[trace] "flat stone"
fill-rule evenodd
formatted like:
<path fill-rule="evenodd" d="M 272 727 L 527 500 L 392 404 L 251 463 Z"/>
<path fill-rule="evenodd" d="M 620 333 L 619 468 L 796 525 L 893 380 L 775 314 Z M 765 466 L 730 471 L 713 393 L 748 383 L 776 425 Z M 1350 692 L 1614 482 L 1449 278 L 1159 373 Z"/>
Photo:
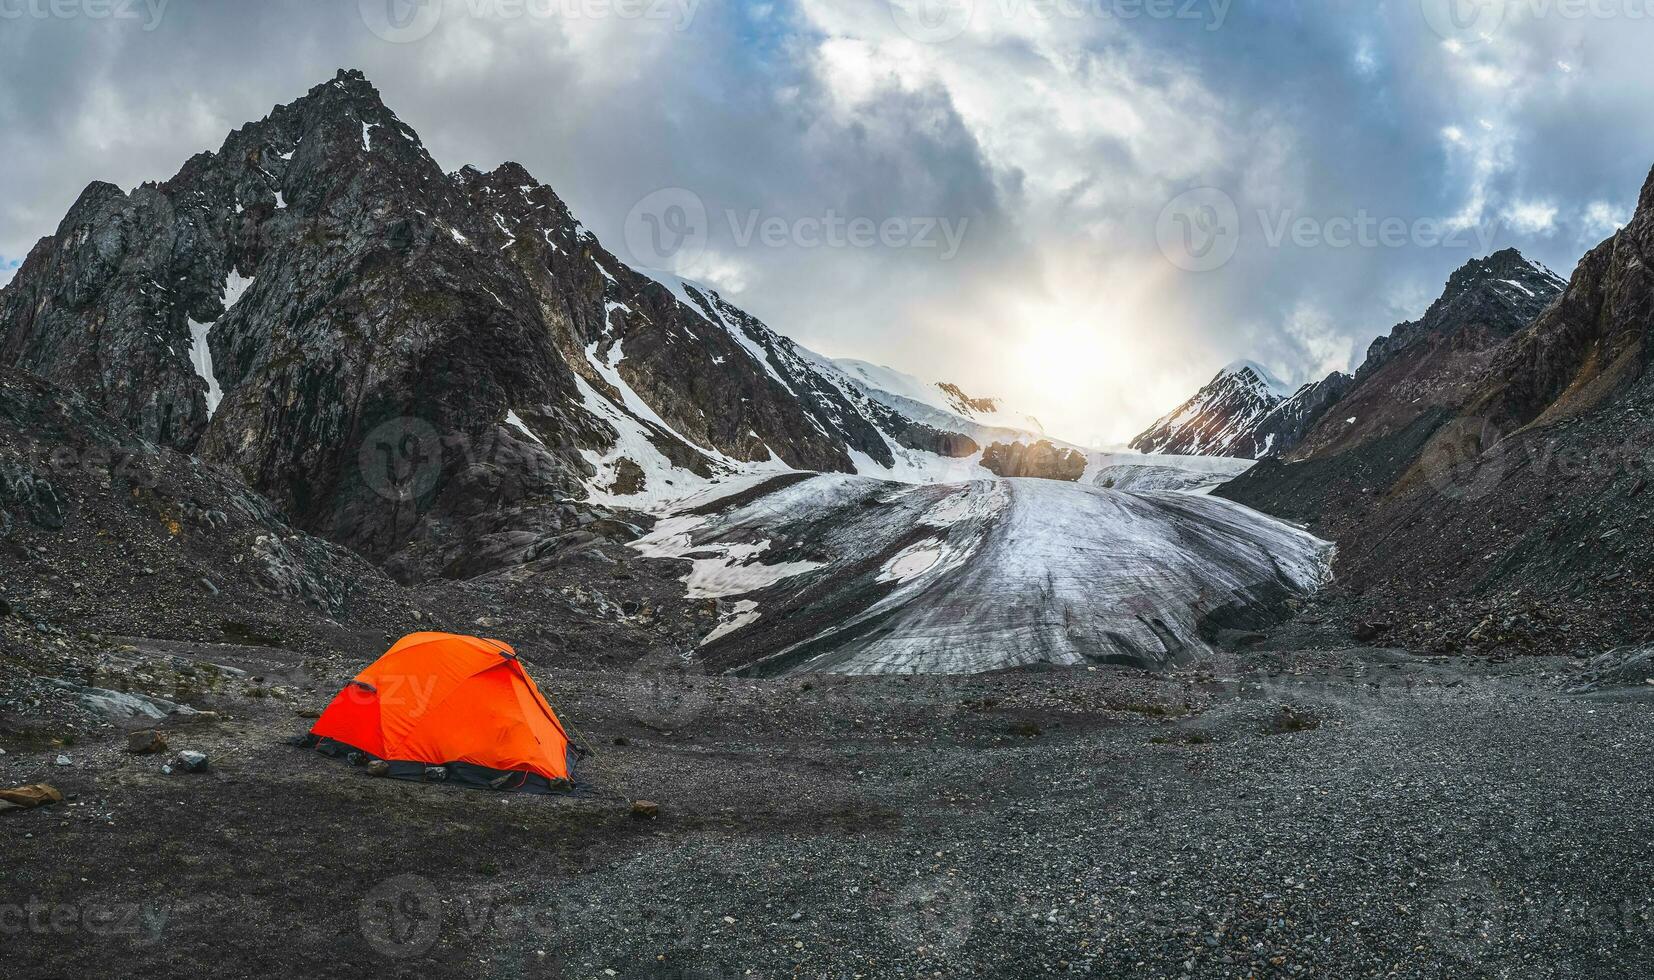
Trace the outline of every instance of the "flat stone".
<path fill-rule="evenodd" d="M 0 801 L 18 808 L 25 809 L 62 802 L 63 794 L 49 783 L 37 783 L 6 789 L 0 789 Z"/>

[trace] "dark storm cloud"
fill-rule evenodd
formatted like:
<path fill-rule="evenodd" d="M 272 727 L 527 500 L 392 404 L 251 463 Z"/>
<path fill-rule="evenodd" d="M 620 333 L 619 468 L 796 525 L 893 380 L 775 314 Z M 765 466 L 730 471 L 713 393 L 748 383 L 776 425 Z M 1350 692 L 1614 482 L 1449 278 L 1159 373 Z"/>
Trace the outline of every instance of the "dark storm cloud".
<path fill-rule="evenodd" d="M 1654 127 L 1645 126 L 1650 23 L 1622 0 L 1579 18 L 1522 0 L 1488 32 L 1444 35 L 1428 1 L 1174 4 L 1160 17 L 1126 1 L 975 0 L 959 21 L 908 19 L 910 0 L 792 0 L 774 3 L 655 0 L 252 2 L 29 6 L 28 0 L 0 0 L 0 280 L 94 178 L 130 185 L 171 175 L 187 157 L 346 66 L 361 67 L 446 168 L 517 160 L 556 189 L 612 249 L 625 254 L 627 216 L 653 191 L 689 190 L 708 214 L 708 241 L 683 273 L 712 281 L 784 331 L 835 355 L 853 355 L 1006 395 L 1074 439 L 1126 436 L 1227 360 L 1251 355 L 1299 381 L 1350 362 L 1373 335 L 1421 311 L 1455 267 L 1486 250 L 1513 244 L 1564 273 L 1628 211 L 1654 157 Z M 1162 208 L 1191 187 L 1217 187 L 1233 201 L 1240 228 L 1233 258 L 1211 270 L 1182 271 L 1161 254 Z M 1342 228 L 1389 221 L 1408 226 L 1402 241 L 1343 243 Z M 1449 242 L 1418 233 L 1419 222 L 1457 220 L 1461 234 Z M 925 224 L 957 233 L 934 248 L 914 245 Z M 908 235 L 860 238 L 844 233 L 855 221 Z M 1302 219 L 1317 235 L 1284 233 Z"/>

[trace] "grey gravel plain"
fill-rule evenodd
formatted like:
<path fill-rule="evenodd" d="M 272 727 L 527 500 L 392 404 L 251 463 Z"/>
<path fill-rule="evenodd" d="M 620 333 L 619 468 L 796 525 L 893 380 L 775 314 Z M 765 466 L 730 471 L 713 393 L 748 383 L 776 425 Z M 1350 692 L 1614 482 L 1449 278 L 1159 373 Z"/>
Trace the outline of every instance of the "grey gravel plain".
<path fill-rule="evenodd" d="M 54 748 L 15 749 L 0 757 L 0 784 L 50 779 L 70 796 L 65 804 L 3 817 L 5 975 L 223 976 L 231 953 L 237 975 L 484 977 L 1632 977 L 1650 973 L 1649 685 L 1570 693 L 1587 669 L 1579 660 L 1526 658 L 1499 665 L 1381 650 L 1228 652 L 1168 675 L 1113 667 L 1030 670 L 969 678 L 820 676 L 751 680 L 657 672 L 534 670 L 589 747 L 581 793 L 538 799 L 374 779 L 344 763 L 282 744 L 316 702 L 261 650 L 268 696 L 221 701 L 218 721 L 174 723 L 170 745 L 210 755 L 209 773 L 162 775 L 163 758 L 125 754 L 124 740 L 72 745 L 73 767 L 53 767 Z M 633 816 L 638 799 L 659 804 L 655 819 Z M 107 912 L 121 928 L 92 927 Z"/>

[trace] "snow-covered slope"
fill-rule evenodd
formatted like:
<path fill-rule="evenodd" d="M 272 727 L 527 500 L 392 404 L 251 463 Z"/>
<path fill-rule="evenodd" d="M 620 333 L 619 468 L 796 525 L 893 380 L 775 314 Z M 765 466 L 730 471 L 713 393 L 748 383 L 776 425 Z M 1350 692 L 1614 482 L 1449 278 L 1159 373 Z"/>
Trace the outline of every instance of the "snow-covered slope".
<path fill-rule="evenodd" d="M 957 386 L 946 382 L 926 383 L 909 374 L 861 360 L 842 358 L 828 362 L 872 398 L 899 411 L 919 416 L 914 410 L 918 406 L 954 420 L 963 420 L 987 431 L 1045 436 L 1044 429 L 1035 417 L 1007 409 L 999 399 L 971 397 Z"/>
<path fill-rule="evenodd" d="M 1037 663 L 1120 663 L 1160 668 L 1204 651 L 1203 626 L 1246 626 L 1270 617 L 1284 599 L 1313 590 L 1324 578 L 1330 546 L 1297 528 L 1217 498 L 1173 493 L 1130 493 L 1046 480 L 999 480 L 937 486 L 900 485 L 858 477 L 826 475 L 782 478 L 725 512 L 684 514 L 663 521 L 635 546 L 647 555 L 692 558 L 691 595 L 726 599 L 726 618 L 699 653 L 711 669 L 771 675 L 810 671 L 857 673 L 973 673 Z"/>
<path fill-rule="evenodd" d="M 1045 466 L 1071 480 L 1085 470 L 1085 450 L 1046 438 L 1036 419 L 1007 410 L 991 399 L 973 398 L 948 383 L 928 384 L 902 372 L 857 361 L 835 361 L 799 345 L 701 283 L 652 272 L 626 270 L 664 285 L 681 311 L 733 338 L 739 355 L 721 355 L 714 366 L 717 371 L 759 373 L 779 389 L 781 406 L 810 423 L 820 437 L 839 445 L 857 474 L 908 483 L 947 483 L 1017 475 Z M 621 437 L 609 451 L 583 453 L 598 472 L 586 481 L 591 497 L 612 505 L 657 510 L 730 479 L 796 469 L 817 472 L 823 467 L 791 465 L 786 447 L 767 444 L 740 457 L 715 450 L 673 421 L 686 415 L 652 403 L 646 386 L 629 382 L 627 332 L 640 328 L 631 306 L 640 305 L 610 280 L 609 319 L 601 339 L 584 352 L 586 361 L 605 383 L 603 391 L 583 386 L 584 407 L 616 429 Z M 693 449 L 691 468 L 657 448 L 663 439 Z M 1026 449 L 1047 443 L 1038 453 Z"/>

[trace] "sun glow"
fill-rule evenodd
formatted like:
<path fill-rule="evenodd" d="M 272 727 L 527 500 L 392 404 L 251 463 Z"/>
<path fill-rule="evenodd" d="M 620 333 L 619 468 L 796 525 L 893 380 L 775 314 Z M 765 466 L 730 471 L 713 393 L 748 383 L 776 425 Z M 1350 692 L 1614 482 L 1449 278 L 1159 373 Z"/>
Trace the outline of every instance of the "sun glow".
<path fill-rule="evenodd" d="M 1121 443 L 1137 431 L 1142 420 L 1121 401 L 1121 392 L 1142 392 L 1166 355 L 1166 345 L 1175 343 L 1174 332 L 1155 328 L 1148 312 L 1164 277 L 1151 270 L 1079 268 L 1062 261 L 1048 267 L 1043 290 L 1004 301 L 1006 357 L 1001 369 L 1000 394 L 1040 418 L 1051 435 L 1100 448 Z"/>

